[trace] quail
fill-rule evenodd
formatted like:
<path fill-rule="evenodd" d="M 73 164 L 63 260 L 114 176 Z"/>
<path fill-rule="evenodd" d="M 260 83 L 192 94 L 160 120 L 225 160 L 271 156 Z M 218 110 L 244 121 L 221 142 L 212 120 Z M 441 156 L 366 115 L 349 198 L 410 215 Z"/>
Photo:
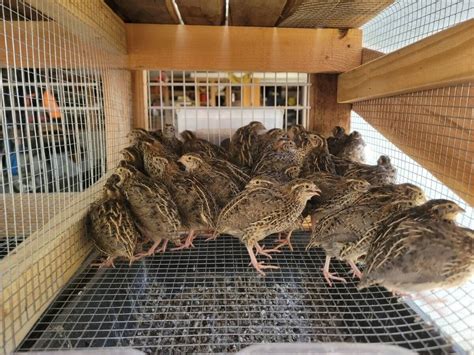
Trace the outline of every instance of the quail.
<path fill-rule="evenodd" d="M 132 212 L 137 222 L 137 226 L 144 237 L 154 241 L 153 246 L 145 253 L 141 256 L 153 255 L 162 242 L 164 242 L 159 251 L 165 252 L 168 241 L 172 241 L 176 244 L 180 245 L 179 232 L 181 225 L 178 209 L 171 195 L 166 186 L 161 181 L 156 181 L 140 172 L 135 168 L 127 163 L 122 161 L 116 169 L 115 172 L 120 178 L 118 185 L 129 204 Z"/>
<path fill-rule="evenodd" d="M 447 223 L 443 221 L 420 221 L 410 218 L 398 224 L 382 237 L 378 243 L 374 243 L 369 250 L 367 257 L 367 267 L 358 286 L 359 289 L 378 284 L 384 286 L 391 291 L 406 293 L 448 288 L 457 286 L 470 279 L 474 273 L 474 255 L 473 251 L 474 231 L 470 229 L 460 227 L 453 223 Z"/>
<path fill-rule="evenodd" d="M 114 260 L 119 257 L 127 258 L 131 263 L 139 258 L 135 254 L 136 247 L 140 236 L 132 215 L 125 201 L 118 188 L 112 181 L 115 176 L 111 176 L 104 187 L 104 195 L 100 200 L 95 202 L 91 205 L 86 218 L 86 225 L 96 247 L 107 258 L 98 266 L 103 267 L 115 267 Z"/>
<path fill-rule="evenodd" d="M 307 249 L 318 246 L 323 248 L 326 252 L 326 260 L 323 270 L 323 274 L 328 284 L 332 285 L 331 279 L 346 282 L 343 278 L 335 276 L 329 271 L 330 259 L 334 257 L 347 261 L 356 276 L 360 277 L 361 273 L 355 263 L 365 254 L 370 244 L 370 239 L 364 239 L 365 233 L 380 221 L 392 213 L 421 204 L 425 201 L 424 191 L 412 184 L 401 184 L 378 187 L 372 187 L 365 193 L 355 199 L 354 204 L 339 209 L 325 216 L 314 226 Z M 345 253 L 342 259 L 341 253 Z"/>
<path fill-rule="evenodd" d="M 301 172 L 302 177 L 309 175 L 316 172 L 327 172 L 336 175 L 336 168 L 335 164 L 333 160 L 333 156 L 329 153 L 326 140 L 320 138 L 320 139 L 317 145 L 312 145 L 308 153 L 306 154 L 302 163 Z"/>
<path fill-rule="evenodd" d="M 332 131 L 332 136 L 327 138 L 328 152 L 337 157 L 340 152 L 341 152 L 344 146 L 346 140 L 348 136 L 346 133 L 344 128 L 340 126 L 336 126 Z"/>
<path fill-rule="evenodd" d="M 217 216 L 218 211 L 216 203 L 212 195 L 194 178 L 190 175 L 178 169 L 175 164 L 171 164 L 166 158 L 156 155 L 146 161 L 146 169 L 153 178 L 162 181 L 166 186 L 170 192 L 177 206 L 179 212 L 182 228 L 189 230 L 184 244 L 174 249 L 177 250 L 191 247 L 193 241 L 197 235 L 197 231 L 207 230 L 214 230 L 215 226 L 214 222 Z"/>
<path fill-rule="evenodd" d="M 168 123 L 164 125 L 163 130 L 158 130 L 151 133 L 157 140 L 169 149 L 179 157 L 182 153 L 183 144 L 176 136 L 176 129 L 173 124 Z"/>
<path fill-rule="evenodd" d="M 457 204 L 451 200 L 438 199 L 429 201 L 422 205 L 404 210 L 386 218 L 368 232 L 371 243 L 367 253 L 366 262 L 367 266 L 358 288 L 367 287 L 374 284 L 380 284 L 393 291 L 400 292 L 416 292 L 436 288 L 451 287 L 466 278 L 470 274 L 466 268 L 473 267 L 472 247 L 473 235 L 471 230 L 457 226 L 455 222 L 457 215 L 465 211 Z"/>
<path fill-rule="evenodd" d="M 281 188 L 273 188 L 269 186 L 261 186 L 245 189 L 231 200 L 220 213 L 216 223 L 218 232 L 228 234 L 238 238 L 246 247 L 250 257 L 251 263 L 258 272 L 265 276 L 264 269 L 273 269 L 278 267 L 271 265 L 266 265 L 262 262 L 258 262 L 254 253 L 254 247 L 261 255 L 267 255 L 272 250 L 264 250 L 259 244 L 266 236 L 291 229 L 301 213 L 308 199 L 320 192 L 314 183 L 303 179 L 296 179 Z"/>
<path fill-rule="evenodd" d="M 182 140 L 183 138 L 182 154 L 191 153 L 197 153 L 202 154 L 207 157 L 214 158 L 221 158 L 226 159 L 228 158 L 228 154 L 225 149 L 210 142 L 202 138 L 198 138 L 194 132 L 187 130 L 180 133 Z"/>
<path fill-rule="evenodd" d="M 377 165 L 372 165 L 362 164 L 354 162 L 350 163 L 344 174 L 344 176 L 348 178 L 363 179 L 374 185 L 395 184 L 397 175 L 396 168 L 394 168 L 389 157 L 384 155 L 383 155 L 378 158 Z"/>
<path fill-rule="evenodd" d="M 232 135 L 230 143 L 230 155 L 233 162 L 240 166 L 250 168 L 253 166 L 255 157 L 252 154 L 252 146 L 256 144 L 257 140 L 258 134 L 266 130 L 265 126 L 261 122 L 253 121 L 248 124 L 240 128 Z"/>
<path fill-rule="evenodd" d="M 363 163 L 365 160 L 365 149 L 366 145 L 361 134 L 356 131 L 352 131 L 346 139 L 340 152 L 336 155 L 341 158 L 360 163 Z"/>
<path fill-rule="evenodd" d="M 138 147 L 138 143 L 134 145 L 130 146 L 123 149 L 119 152 L 121 156 L 121 159 L 132 165 L 138 170 L 142 172 L 144 171 L 143 160 L 143 154 L 141 148 Z"/>
<path fill-rule="evenodd" d="M 232 179 L 227 172 L 212 166 L 202 157 L 198 154 L 192 153 L 188 153 L 180 157 L 179 162 L 184 165 L 185 169 L 203 185 L 205 189 L 211 193 L 214 197 L 219 209 L 223 208 L 232 198 L 240 192 L 239 186 Z"/>

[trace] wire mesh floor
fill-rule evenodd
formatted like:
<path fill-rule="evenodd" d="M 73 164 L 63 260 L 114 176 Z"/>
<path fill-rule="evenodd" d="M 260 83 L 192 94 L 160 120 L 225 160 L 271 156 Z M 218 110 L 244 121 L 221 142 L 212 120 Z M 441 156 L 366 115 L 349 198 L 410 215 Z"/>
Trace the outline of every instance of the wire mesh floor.
<path fill-rule="evenodd" d="M 427 353 L 450 353 L 460 350 L 433 325 L 429 324 L 404 302 L 382 288 L 375 287 L 359 292 L 345 265 L 334 261 L 331 270 L 347 277 L 347 284 L 338 283 L 335 287 L 328 287 L 320 270 L 324 261 L 324 254 L 321 250 L 303 251 L 308 237 L 298 233 L 292 238 L 295 251 L 276 254 L 270 263 L 281 266 L 279 270 L 269 271 L 264 279 L 250 265 L 246 249 L 234 238 L 223 236 L 213 242 L 195 241 L 196 249 L 171 252 L 144 259 L 130 266 L 124 262 L 118 262 L 115 269 L 99 269 L 87 266 L 76 276 L 56 299 L 30 332 L 18 350 L 44 350 L 99 347 L 132 347 L 147 352 L 228 352 L 237 351 L 251 344 L 267 342 L 376 342 L 392 344 Z M 271 236 L 263 244 L 271 242 Z"/>

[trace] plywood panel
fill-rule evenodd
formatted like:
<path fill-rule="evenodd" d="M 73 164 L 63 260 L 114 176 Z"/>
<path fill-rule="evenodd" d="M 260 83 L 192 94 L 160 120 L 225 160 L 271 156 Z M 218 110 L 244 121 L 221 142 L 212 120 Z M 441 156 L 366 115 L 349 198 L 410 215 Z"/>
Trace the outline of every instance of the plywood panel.
<path fill-rule="evenodd" d="M 149 129 L 148 118 L 148 93 L 147 80 L 146 78 L 147 72 L 142 70 L 137 70 L 132 72 L 132 84 L 133 90 L 132 94 L 133 98 L 133 128 L 140 128 Z"/>
<path fill-rule="evenodd" d="M 225 21 L 225 0 L 176 0 L 176 2 L 184 24 L 191 25 L 223 25 Z"/>
<path fill-rule="evenodd" d="M 278 21 L 287 1 L 285 0 L 238 0 L 236 1 L 230 1 L 229 6 L 229 25 L 236 26 L 248 26 L 271 27 L 275 26 Z"/>
<path fill-rule="evenodd" d="M 126 24 L 130 68 L 137 69 L 217 70 L 228 71 L 289 71 L 313 73 L 325 72 L 330 73 L 344 72 L 359 65 L 361 58 L 361 31 L 356 29 L 348 31 L 346 35 L 341 37 L 340 32 L 334 29 L 297 29 L 211 26 L 183 26 Z"/>
<path fill-rule="evenodd" d="M 411 92 L 457 84 L 474 80 L 474 63 L 473 59 L 474 37 L 474 20 L 470 20 L 435 34 L 420 41 L 372 61 L 339 76 L 338 93 L 338 101 L 348 103 Z"/>
<path fill-rule="evenodd" d="M 474 141 L 474 123 L 473 119 L 474 97 L 474 82 L 462 85 L 424 91 L 406 95 L 370 100 L 354 104 L 352 109 L 356 112 L 400 149 L 420 164 L 472 206 L 474 205 Z"/>
<path fill-rule="evenodd" d="M 350 127 L 351 104 L 341 104 L 337 103 L 337 74 L 313 74 L 310 78 L 311 85 L 310 90 L 310 104 L 311 108 L 309 118 L 309 128 L 316 131 L 326 137 L 331 136 L 334 126 L 340 126 L 349 131 Z"/>
<path fill-rule="evenodd" d="M 295 27 L 312 28 L 319 27 L 342 28 L 358 28 L 373 18 L 384 9 L 394 2 L 391 0 L 334 0 L 330 1 L 324 0 L 288 0 L 286 6 L 279 22 L 279 27 Z"/>

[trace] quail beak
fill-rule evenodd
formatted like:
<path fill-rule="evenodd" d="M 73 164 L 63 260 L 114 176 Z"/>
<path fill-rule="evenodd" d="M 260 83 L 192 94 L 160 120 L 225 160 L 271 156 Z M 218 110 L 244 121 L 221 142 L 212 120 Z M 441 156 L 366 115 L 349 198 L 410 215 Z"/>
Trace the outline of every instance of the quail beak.
<path fill-rule="evenodd" d="M 459 209 L 458 207 L 456 211 L 459 215 L 461 213 L 465 213 L 466 211 L 466 210 L 459 206 L 458 205 Z"/>
<path fill-rule="evenodd" d="M 314 195 L 312 196 L 319 196 L 319 195 L 321 192 L 322 191 L 318 188 L 314 188 L 309 191 Z"/>
<path fill-rule="evenodd" d="M 183 162 L 183 158 L 181 158 L 177 160 L 177 162 L 178 166 L 181 171 L 186 171 L 187 169 L 186 170 L 186 166 Z"/>

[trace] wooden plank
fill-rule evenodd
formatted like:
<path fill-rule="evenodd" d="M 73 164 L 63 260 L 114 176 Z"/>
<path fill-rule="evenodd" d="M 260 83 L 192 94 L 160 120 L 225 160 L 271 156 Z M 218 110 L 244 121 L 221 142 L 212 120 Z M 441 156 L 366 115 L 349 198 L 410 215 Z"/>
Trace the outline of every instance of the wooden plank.
<path fill-rule="evenodd" d="M 288 0 L 278 25 L 281 27 L 289 27 L 312 28 L 318 27 L 341 28 L 358 28 L 374 17 L 395 1 L 393 0 L 335 0 L 331 1 L 323 0 Z"/>
<path fill-rule="evenodd" d="M 456 193 L 471 206 L 474 206 L 474 162 L 472 158 L 474 154 L 474 145 L 472 121 L 472 109 L 474 105 L 474 92 L 468 88 L 474 86 L 474 83 L 464 85 L 420 92 L 413 96 L 408 95 L 378 99 L 354 104 L 353 109 L 371 125 L 405 153 L 429 171 L 437 178 Z"/>
<path fill-rule="evenodd" d="M 474 80 L 474 63 L 473 59 L 474 37 L 474 20 L 469 20 L 426 38 L 413 44 L 374 60 L 339 76 L 338 93 L 338 101 L 348 103 L 428 89 L 453 85 Z"/>
<path fill-rule="evenodd" d="M 40 229 L 32 234 L 11 253 L 0 261 L 1 285 L 1 304 L 0 313 L 3 329 L 0 333 L 3 337 L 0 341 L 4 346 L 5 353 L 9 353 L 15 349 L 57 294 L 75 273 L 92 249 L 92 242 L 87 238 L 84 228 L 84 217 L 90 203 L 100 196 L 103 184 L 108 174 L 90 188 L 74 197 L 69 204 Z"/>
<path fill-rule="evenodd" d="M 90 58 L 93 57 L 96 65 L 101 66 L 107 66 L 111 68 L 127 68 L 127 55 L 108 52 L 91 40 L 87 40 L 72 33 L 67 29 L 55 22 L 15 21 L 2 23 L 3 32 L 0 36 L 0 67 L 4 68 L 8 66 L 43 68 L 49 67 L 64 68 L 90 68 L 91 62 Z M 58 48 L 61 48 L 61 55 L 56 55 Z"/>
<path fill-rule="evenodd" d="M 363 64 L 378 58 L 384 55 L 385 55 L 385 53 L 367 48 L 363 47 L 365 48 L 362 48 L 362 57 L 361 64 Z"/>
<path fill-rule="evenodd" d="M 184 24 L 191 25 L 223 25 L 225 22 L 225 0 L 175 0 L 184 23 Z"/>
<path fill-rule="evenodd" d="M 135 71 L 132 71 L 132 84 L 133 88 L 132 92 L 133 98 L 133 128 L 140 128 L 149 129 L 148 114 L 148 89 L 146 76 L 147 72 L 143 70 L 139 70 Z"/>
<path fill-rule="evenodd" d="M 350 30 L 342 38 L 339 31 L 334 29 L 296 29 L 219 26 L 183 26 L 126 24 L 130 69 L 157 69 L 231 71 L 243 71 L 300 72 L 315 73 L 322 72 L 333 73 L 346 71 L 359 65 L 361 53 L 361 31 L 357 29 Z"/>
<path fill-rule="evenodd" d="M 136 0 L 132 1 L 128 0 L 106 0 L 106 2 L 125 22 L 134 23 L 172 24 L 179 24 L 179 19 L 174 7 L 172 0 L 162 0 L 158 1 L 154 0 Z"/>
<path fill-rule="evenodd" d="M 229 25 L 236 26 L 247 26 L 270 27 L 275 26 L 286 4 L 287 0 L 241 0 L 237 1 L 230 1 L 229 6 Z"/>
<path fill-rule="evenodd" d="M 341 104 L 337 102 L 337 74 L 314 74 L 309 77 L 311 83 L 310 92 L 310 104 L 311 108 L 309 118 L 309 128 L 327 137 L 331 136 L 333 128 L 338 125 L 349 131 L 350 127 L 351 104 Z"/>
<path fill-rule="evenodd" d="M 132 127 L 133 115 L 132 105 L 131 80 L 131 72 L 127 70 L 107 70 L 102 73 L 104 104 L 104 109 L 106 124 L 106 140 L 107 170 L 115 168 L 119 160 L 119 151 L 129 144 L 128 139 L 125 137 Z"/>

